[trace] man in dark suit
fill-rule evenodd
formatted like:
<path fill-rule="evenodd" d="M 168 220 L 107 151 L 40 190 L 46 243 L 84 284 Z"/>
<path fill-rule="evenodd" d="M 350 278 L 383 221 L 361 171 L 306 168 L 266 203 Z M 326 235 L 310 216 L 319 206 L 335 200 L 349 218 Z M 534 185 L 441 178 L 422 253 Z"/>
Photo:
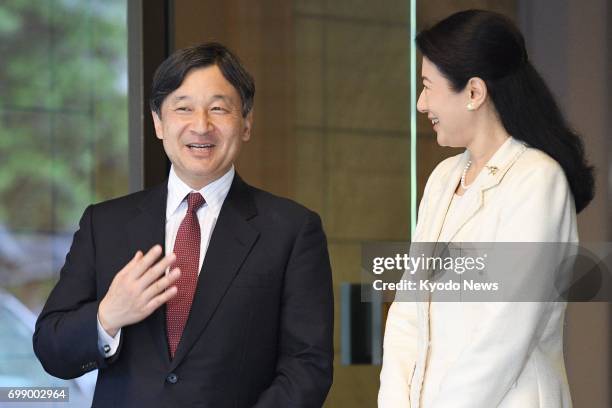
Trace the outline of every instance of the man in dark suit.
<path fill-rule="evenodd" d="M 86 208 L 58 281 L 38 319 L 33 339 L 35 352 L 47 372 L 61 378 L 75 378 L 98 367 L 99 372 L 93 403 L 94 407 L 321 407 L 332 383 L 333 340 L 333 294 L 326 240 L 318 215 L 297 204 L 249 186 L 235 172 L 233 164 L 242 146 L 251 136 L 254 81 L 231 52 L 219 44 L 210 43 L 177 51 L 158 68 L 154 79 L 151 104 L 156 133 L 173 165 L 167 182 L 156 187 Z"/>

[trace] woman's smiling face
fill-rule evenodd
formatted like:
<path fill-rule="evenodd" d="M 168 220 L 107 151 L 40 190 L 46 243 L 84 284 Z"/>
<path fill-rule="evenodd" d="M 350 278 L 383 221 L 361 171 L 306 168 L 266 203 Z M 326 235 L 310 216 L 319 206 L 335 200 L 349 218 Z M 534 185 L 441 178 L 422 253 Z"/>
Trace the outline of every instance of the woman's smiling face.
<path fill-rule="evenodd" d="M 421 113 L 427 114 L 437 135 L 438 145 L 452 147 L 464 147 L 468 145 L 472 137 L 471 126 L 473 117 L 467 107 L 470 100 L 467 88 L 458 92 L 452 89 L 452 84 L 438 69 L 434 64 L 423 56 L 422 69 L 423 89 L 418 99 L 417 108 Z"/>

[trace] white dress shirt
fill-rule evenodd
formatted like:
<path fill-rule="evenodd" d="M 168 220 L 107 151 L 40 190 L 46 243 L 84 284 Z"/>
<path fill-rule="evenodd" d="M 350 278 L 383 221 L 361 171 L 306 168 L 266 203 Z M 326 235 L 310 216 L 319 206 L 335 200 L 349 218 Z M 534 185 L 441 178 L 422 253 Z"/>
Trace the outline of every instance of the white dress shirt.
<path fill-rule="evenodd" d="M 230 189 L 235 173 L 233 165 L 223 176 L 197 191 L 204 197 L 205 203 L 196 212 L 200 226 L 201 236 L 198 274 L 201 269 L 206 251 L 223 203 Z M 172 166 L 168 181 L 168 192 L 166 208 L 165 243 L 165 253 L 169 254 L 173 252 L 174 245 L 179 227 L 186 214 L 188 206 L 186 198 L 188 194 L 195 191 L 180 179 Z M 117 350 L 120 340 L 121 328 L 113 338 L 103 329 L 98 316 L 97 322 L 98 334 L 98 347 L 106 358 L 113 356 Z M 148 249 L 142 248 L 143 252 Z"/>

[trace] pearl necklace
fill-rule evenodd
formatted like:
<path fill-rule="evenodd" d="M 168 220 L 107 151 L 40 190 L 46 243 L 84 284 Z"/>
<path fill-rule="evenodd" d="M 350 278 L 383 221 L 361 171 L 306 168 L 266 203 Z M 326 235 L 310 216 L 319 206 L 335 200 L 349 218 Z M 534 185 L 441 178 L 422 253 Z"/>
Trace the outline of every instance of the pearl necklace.
<path fill-rule="evenodd" d="M 462 173 L 460 184 L 461 186 L 464 190 L 468 190 L 472 185 L 471 183 L 469 186 L 465 184 L 465 180 L 467 172 L 470 167 L 472 163 L 471 159 L 470 161 L 469 159 Z"/>

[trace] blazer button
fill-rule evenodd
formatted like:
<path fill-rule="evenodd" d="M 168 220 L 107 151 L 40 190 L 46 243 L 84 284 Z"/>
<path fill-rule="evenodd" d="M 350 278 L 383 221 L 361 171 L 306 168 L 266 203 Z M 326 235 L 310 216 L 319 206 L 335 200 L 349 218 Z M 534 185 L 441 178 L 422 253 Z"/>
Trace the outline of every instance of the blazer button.
<path fill-rule="evenodd" d="M 173 384 L 177 383 L 178 379 L 178 376 L 174 373 L 170 373 L 166 378 L 166 379 L 169 383 Z"/>

